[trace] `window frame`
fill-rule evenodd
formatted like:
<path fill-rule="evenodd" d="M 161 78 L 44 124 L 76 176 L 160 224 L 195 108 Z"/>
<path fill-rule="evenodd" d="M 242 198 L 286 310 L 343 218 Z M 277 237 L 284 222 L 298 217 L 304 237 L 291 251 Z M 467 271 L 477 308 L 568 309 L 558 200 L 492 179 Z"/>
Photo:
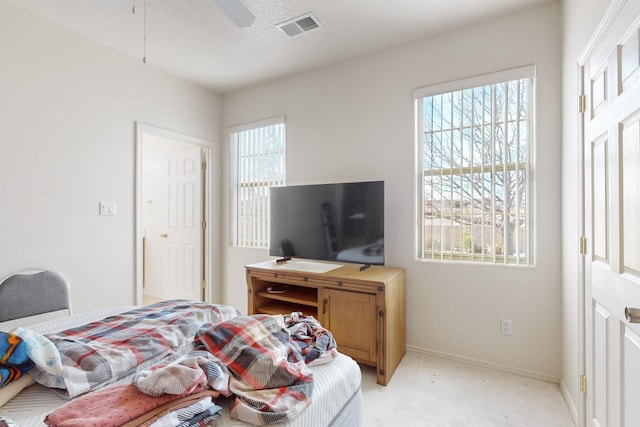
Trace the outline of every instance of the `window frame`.
<path fill-rule="evenodd" d="M 415 114 L 416 168 L 416 259 L 477 264 L 535 266 L 535 210 L 534 203 L 535 175 L 535 116 L 536 102 L 535 98 L 536 72 L 534 64 L 521 67 L 418 88 L 414 90 Z M 512 255 L 497 254 L 495 235 L 496 226 L 491 226 L 496 217 L 492 216 L 492 223 L 486 224 L 482 220 L 481 231 L 483 236 L 489 228 L 492 235 L 490 243 L 492 250 L 487 254 L 483 248 L 478 255 L 475 247 L 476 243 L 472 236 L 470 244 L 473 248 L 467 253 L 463 244 L 456 253 L 452 248 L 448 249 L 430 250 L 426 249 L 427 227 L 425 222 L 428 200 L 425 188 L 425 179 L 427 175 L 436 176 L 437 168 L 425 168 L 425 133 L 424 98 L 445 95 L 514 81 L 527 79 L 528 100 L 527 107 L 527 142 L 525 163 L 519 160 L 514 162 L 498 164 L 494 155 L 491 163 L 483 162 L 466 166 L 449 165 L 441 167 L 439 173 L 450 179 L 459 175 L 461 182 L 467 174 L 490 174 L 491 203 L 495 203 L 494 185 L 496 173 L 508 171 L 524 173 L 526 182 L 524 186 L 525 216 L 524 244 L 517 245 L 516 249 L 525 249 L 524 256 L 519 251 Z M 451 210 L 456 201 L 464 202 L 462 195 L 459 199 L 451 198 L 448 202 Z M 491 147 L 495 147 L 496 143 L 492 133 L 491 138 Z M 468 232 L 462 225 L 460 232 L 461 236 Z M 439 200 L 444 207 L 445 198 L 441 196 Z M 450 127 L 452 134 L 455 127 L 452 123 Z M 431 199 L 431 208 L 436 199 Z M 461 243 L 467 244 L 462 236 Z M 438 228 L 445 228 L 441 223 Z M 493 106 L 490 111 L 494 114 Z M 475 221 L 472 213 L 471 220 Z"/>
<path fill-rule="evenodd" d="M 228 127 L 230 162 L 230 191 L 231 195 L 230 230 L 230 244 L 235 247 L 265 249 L 269 247 L 269 212 L 268 187 L 285 185 L 286 181 L 286 123 L 284 115 L 239 125 Z M 242 132 L 254 132 L 273 126 L 282 126 L 281 133 L 282 140 L 280 149 L 272 151 L 268 149 L 262 153 L 254 153 L 253 155 L 262 154 L 281 153 L 281 176 L 275 178 L 271 175 L 272 179 L 256 180 L 251 181 L 251 178 L 257 176 L 256 170 L 244 171 L 245 174 L 254 175 L 241 177 L 242 169 L 240 163 L 243 155 L 252 155 L 247 152 L 248 147 L 239 147 L 245 141 L 238 137 Z M 266 203 L 262 203 L 254 211 L 255 217 L 253 221 L 242 222 L 240 209 L 241 189 L 266 190 Z M 247 231 L 247 227 L 251 228 L 250 232 L 243 235 L 243 231 Z M 265 141 L 251 141 L 255 145 Z"/>

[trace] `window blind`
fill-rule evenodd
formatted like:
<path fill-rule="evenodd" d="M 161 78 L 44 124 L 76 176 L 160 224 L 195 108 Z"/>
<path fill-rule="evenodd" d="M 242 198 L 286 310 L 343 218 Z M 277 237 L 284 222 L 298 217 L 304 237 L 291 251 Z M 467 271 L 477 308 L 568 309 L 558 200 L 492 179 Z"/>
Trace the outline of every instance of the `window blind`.
<path fill-rule="evenodd" d="M 269 218 L 269 187 L 274 186 L 285 185 L 285 128 L 284 117 L 277 118 L 236 127 L 230 128 L 230 138 L 233 168 L 234 204 L 233 225 L 234 233 L 233 244 L 236 246 L 264 248 L 268 247 Z"/>

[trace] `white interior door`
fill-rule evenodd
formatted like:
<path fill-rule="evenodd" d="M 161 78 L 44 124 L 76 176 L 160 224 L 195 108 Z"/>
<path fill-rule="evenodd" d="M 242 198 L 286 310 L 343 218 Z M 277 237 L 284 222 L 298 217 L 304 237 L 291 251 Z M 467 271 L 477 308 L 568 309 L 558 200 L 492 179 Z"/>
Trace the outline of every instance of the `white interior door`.
<path fill-rule="evenodd" d="M 202 207 L 202 148 L 189 146 L 187 148 L 171 152 L 166 164 L 166 189 L 167 195 L 166 230 L 162 235 L 164 239 L 166 288 L 163 292 L 166 298 L 181 298 L 197 300 L 202 300 L 202 232 L 203 228 Z"/>
<path fill-rule="evenodd" d="M 207 206 L 208 197 L 206 193 L 207 170 L 203 163 L 209 162 L 207 142 L 181 134 L 138 123 L 138 145 L 139 153 L 137 202 L 138 206 L 138 245 L 137 258 L 138 274 L 137 301 L 144 304 L 143 296 L 162 299 L 183 299 L 202 300 L 206 298 L 206 283 L 211 270 L 210 261 L 207 256 L 211 239 L 207 237 L 205 224 L 211 211 Z"/>
<path fill-rule="evenodd" d="M 585 348 L 586 370 L 586 426 L 591 427 L 640 427 L 640 323 L 632 323 L 625 316 L 625 307 L 640 307 L 640 31 L 640 1 L 616 1 L 619 10 L 610 17 L 607 29 L 597 38 L 594 46 L 584 64 L 584 80 L 586 103 L 584 122 L 585 214 L 585 231 L 587 242 L 585 265 Z"/>

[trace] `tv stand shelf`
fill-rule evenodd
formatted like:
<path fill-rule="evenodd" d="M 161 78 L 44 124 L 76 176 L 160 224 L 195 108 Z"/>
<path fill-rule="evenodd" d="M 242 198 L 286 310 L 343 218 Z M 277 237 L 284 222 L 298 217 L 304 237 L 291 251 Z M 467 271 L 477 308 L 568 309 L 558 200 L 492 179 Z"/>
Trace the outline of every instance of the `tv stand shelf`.
<path fill-rule="evenodd" d="M 248 293 L 248 314 L 287 314 L 297 311 L 316 318 L 334 335 L 340 352 L 349 355 L 359 362 L 376 367 L 378 384 L 387 384 L 405 353 L 406 339 L 405 298 L 405 270 L 400 268 L 374 266 L 360 271 L 361 264 L 340 264 L 321 262 L 339 267 L 323 273 L 295 269 L 296 259 L 284 265 L 273 260 L 246 266 Z M 286 284 L 286 291 L 277 293 L 272 290 L 284 289 Z"/>
<path fill-rule="evenodd" d="M 309 311 L 317 313 L 318 301 L 317 294 L 317 289 L 309 288 L 304 288 L 292 286 L 288 288 L 285 292 L 279 293 L 273 293 L 266 290 L 256 290 L 256 295 L 263 302 L 257 308 L 259 312 L 270 314 L 280 314 L 295 311 Z"/>

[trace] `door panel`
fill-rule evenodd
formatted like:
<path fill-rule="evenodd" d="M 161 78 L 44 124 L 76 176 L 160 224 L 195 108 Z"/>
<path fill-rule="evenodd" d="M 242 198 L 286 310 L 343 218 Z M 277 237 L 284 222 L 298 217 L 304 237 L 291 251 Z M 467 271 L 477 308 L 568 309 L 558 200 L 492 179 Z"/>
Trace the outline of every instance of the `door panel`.
<path fill-rule="evenodd" d="M 640 420 L 640 405 L 637 403 L 640 402 L 640 336 L 631 330 L 627 329 L 624 336 L 624 359 L 625 363 L 624 368 L 624 419 L 628 421 L 631 420 Z M 634 425 L 627 422 L 626 426 Z"/>
<path fill-rule="evenodd" d="M 323 320 L 325 327 L 331 331 L 338 345 L 338 350 L 350 356 L 359 361 L 370 364 L 376 364 L 376 324 L 376 307 L 375 294 L 370 294 L 330 289 L 325 292 L 328 300 L 327 311 Z"/>
<path fill-rule="evenodd" d="M 637 193 L 640 189 L 640 147 L 640 142 L 639 138 L 640 134 L 639 118 L 637 114 L 624 123 L 622 127 L 622 185 L 623 193 Z M 624 271 L 637 277 L 640 273 L 640 205 L 638 197 L 625 197 L 623 204 L 623 269 Z"/>
<path fill-rule="evenodd" d="M 593 249 L 594 257 L 601 261 L 606 261 L 608 257 L 608 252 L 607 245 L 608 241 L 607 236 L 608 215 L 607 188 L 608 184 L 607 179 L 607 141 L 605 137 L 592 143 L 592 149 L 593 165 L 592 169 L 593 181 L 593 205 L 592 209 L 593 213 Z"/>
<path fill-rule="evenodd" d="M 608 365 L 607 360 L 608 322 L 610 317 L 608 312 L 601 307 L 596 306 L 593 319 L 594 325 L 593 335 L 594 337 L 594 358 L 593 356 L 594 367 L 591 381 L 589 382 L 593 385 L 594 391 L 594 406 L 593 415 L 594 425 L 606 425 L 607 403 L 607 369 Z"/>

